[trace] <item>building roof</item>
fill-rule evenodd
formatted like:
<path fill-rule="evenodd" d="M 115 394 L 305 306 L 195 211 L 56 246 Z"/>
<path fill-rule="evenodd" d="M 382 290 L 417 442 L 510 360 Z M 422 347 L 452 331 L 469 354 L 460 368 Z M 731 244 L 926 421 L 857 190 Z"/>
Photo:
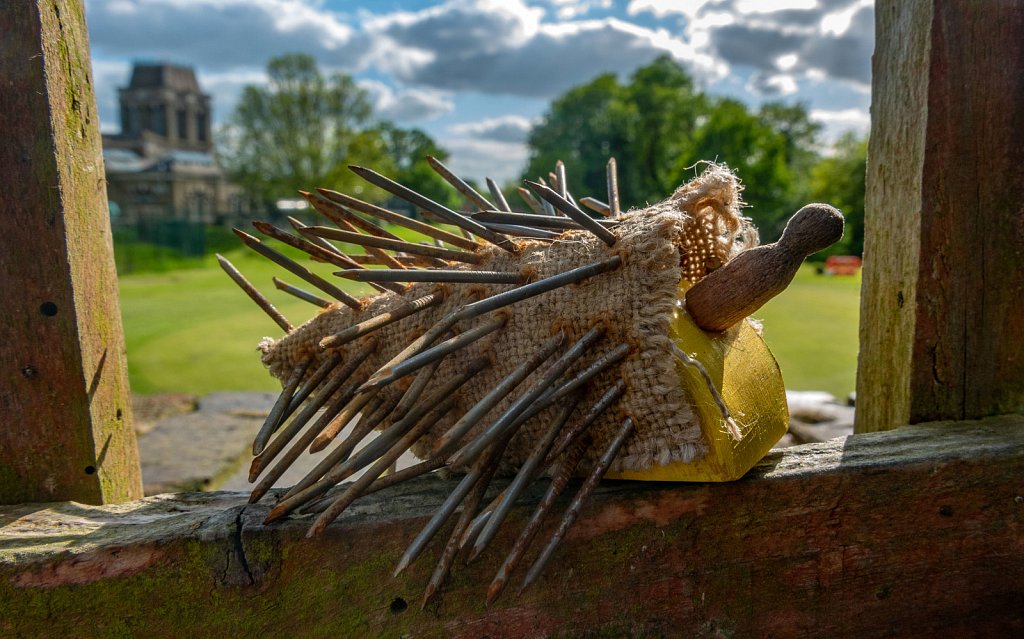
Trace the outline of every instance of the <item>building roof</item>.
<path fill-rule="evenodd" d="M 133 69 L 128 89 L 158 89 L 165 88 L 180 92 L 201 93 L 193 68 L 189 67 L 162 63 L 155 64 L 149 63 L 135 63 Z"/>

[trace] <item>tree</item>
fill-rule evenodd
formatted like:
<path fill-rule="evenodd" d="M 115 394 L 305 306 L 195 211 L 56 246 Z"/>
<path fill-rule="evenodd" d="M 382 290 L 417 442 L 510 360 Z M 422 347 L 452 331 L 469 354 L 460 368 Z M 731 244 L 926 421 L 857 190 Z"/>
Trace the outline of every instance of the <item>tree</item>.
<path fill-rule="evenodd" d="M 580 194 L 605 198 L 605 160 L 613 154 L 618 160 L 620 195 L 624 208 L 660 201 L 693 176 L 693 165 L 701 160 L 714 160 L 731 166 L 748 186 L 745 197 L 752 206 L 749 212 L 768 239 L 776 237 L 786 216 L 794 211 L 801 195 L 794 177 L 809 170 L 816 158 L 817 124 L 811 122 L 803 105 L 768 104 L 756 113 L 734 99 L 711 99 L 697 90 L 688 72 L 671 58 L 664 55 L 636 71 L 624 85 L 613 74 L 602 75 L 556 99 L 527 139 L 532 153 L 524 178 L 545 175 L 559 158 L 566 161 L 570 188 Z"/>
<path fill-rule="evenodd" d="M 810 173 L 809 199 L 831 203 L 842 211 L 846 220 L 846 227 L 843 240 L 822 255 L 839 254 L 862 255 L 864 239 L 864 213 L 866 162 L 868 140 L 851 132 L 841 137 L 833 146 L 833 154 L 820 160 Z"/>
<path fill-rule="evenodd" d="M 268 86 L 247 86 L 224 132 L 220 157 L 230 177 L 253 195 L 266 203 L 282 198 L 295 197 L 297 190 L 321 186 L 358 191 L 368 190 L 346 167 L 349 162 L 379 166 L 388 164 L 387 147 L 371 127 L 372 109 L 365 93 L 349 75 L 338 73 L 324 77 L 311 56 L 300 54 L 288 54 L 271 60 L 267 65 Z"/>
<path fill-rule="evenodd" d="M 392 164 L 394 173 L 391 177 L 400 183 L 444 205 L 457 209 L 461 206 L 462 200 L 456 191 L 430 167 L 425 158 L 430 154 L 443 162 L 449 159 L 449 153 L 437 145 L 433 139 L 420 129 L 402 129 L 386 122 L 381 124 L 375 129 L 381 138 Z"/>
<path fill-rule="evenodd" d="M 530 156 L 524 179 L 535 179 L 539 176 L 544 177 L 554 169 L 556 161 L 563 160 L 566 164 L 568 186 L 579 195 L 589 195 L 600 197 L 606 192 L 605 160 L 613 154 L 617 155 L 621 166 L 629 166 L 627 153 L 631 147 L 628 131 L 628 120 L 633 116 L 623 99 L 623 88 L 613 74 L 603 74 L 588 83 L 572 89 L 554 101 L 540 123 L 531 130 L 528 139 Z M 625 191 L 622 196 L 625 203 L 633 201 L 632 191 Z M 627 180 L 619 180 L 624 189 L 632 188 L 632 184 Z"/>

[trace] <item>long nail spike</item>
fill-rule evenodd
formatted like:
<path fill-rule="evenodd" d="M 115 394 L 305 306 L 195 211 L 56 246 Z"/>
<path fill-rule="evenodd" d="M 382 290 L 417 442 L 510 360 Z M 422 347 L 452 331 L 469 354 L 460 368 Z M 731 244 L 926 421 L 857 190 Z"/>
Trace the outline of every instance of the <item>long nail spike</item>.
<path fill-rule="evenodd" d="M 234 232 L 249 248 L 267 258 L 350 307 L 357 310 L 361 308 L 359 301 L 301 265 L 263 243 L 258 239 L 236 228 Z"/>
<path fill-rule="evenodd" d="M 366 254 L 347 254 L 347 257 L 356 263 L 363 266 L 370 265 L 377 265 L 381 263 L 373 256 Z M 417 256 L 407 256 L 399 255 L 394 257 L 406 267 L 412 267 L 417 266 L 421 258 Z"/>
<path fill-rule="evenodd" d="M 376 389 L 367 392 L 359 390 L 351 399 L 351 400 L 341 411 L 313 440 L 309 447 L 310 453 L 316 453 L 327 447 L 350 421 L 363 410 L 376 395 Z"/>
<path fill-rule="evenodd" d="M 319 193 L 328 199 L 342 204 L 361 212 L 409 229 L 469 251 L 475 251 L 480 245 L 471 240 L 408 217 L 329 189 L 318 189 Z"/>
<path fill-rule="evenodd" d="M 439 360 L 454 352 L 471 344 L 489 334 L 503 328 L 507 321 L 507 315 L 494 318 L 424 351 L 410 357 L 395 365 L 378 372 L 373 378 L 365 384 L 363 390 L 382 387 L 431 363 Z"/>
<path fill-rule="evenodd" d="M 470 185 L 456 175 L 438 159 L 433 156 L 429 155 L 426 158 L 428 163 L 441 177 L 455 188 L 471 203 L 481 209 L 488 209 L 495 207 Z"/>
<path fill-rule="evenodd" d="M 443 458 L 432 458 L 378 478 L 367 488 L 363 495 L 368 495 L 391 487 L 441 468 L 445 466 Z M 340 492 L 332 490 L 322 498 L 303 507 L 300 512 L 304 514 L 321 513 L 336 499 Z"/>
<path fill-rule="evenodd" d="M 546 215 L 551 216 L 560 216 L 564 217 L 564 213 L 562 213 L 549 202 L 545 199 L 541 197 L 540 202 Z M 538 177 L 537 182 L 546 187 L 548 186 L 543 177 Z M 532 184 L 528 181 L 526 181 L 527 184 Z"/>
<path fill-rule="evenodd" d="M 421 369 L 406 390 L 394 410 L 393 415 L 394 420 L 402 419 L 412 408 L 419 400 L 426 387 L 435 377 L 437 369 L 440 365 L 442 360 L 438 360 L 433 363 Z"/>
<path fill-rule="evenodd" d="M 496 442 L 490 448 L 487 454 L 481 455 L 438 510 L 406 550 L 399 562 L 393 574 L 397 576 L 419 556 L 431 539 L 464 499 L 477 482 L 482 480 L 489 473 L 490 467 L 495 466 L 513 433 L 509 433 L 507 436 Z"/>
<path fill-rule="evenodd" d="M 627 417 L 606 450 L 569 505 L 558 528 L 529 570 L 519 591 L 521 593 L 532 584 L 543 570 L 567 531 L 577 519 L 583 504 L 599 483 L 627 438 L 632 432 L 634 428 L 632 417 Z"/>
<path fill-rule="evenodd" d="M 492 178 L 488 177 L 484 179 L 492 196 L 497 204 L 497 208 L 503 211 L 510 212 L 511 209 L 503 193 L 497 183 Z"/>
<path fill-rule="evenodd" d="M 362 321 L 347 328 L 336 334 L 323 338 L 318 345 L 322 348 L 335 348 L 404 318 L 441 303 L 445 297 L 441 294 L 434 293 L 412 300 L 395 308 Z"/>
<path fill-rule="evenodd" d="M 538 183 L 527 182 L 544 200 L 549 202 L 556 208 L 567 215 L 600 239 L 609 246 L 614 246 L 617 241 L 617 237 L 598 221 L 579 209 L 573 204 L 551 189 Z"/>
<path fill-rule="evenodd" d="M 533 480 L 536 473 L 542 470 L 542 465 L 553 442 L 568 420 L 575 408 L 577 402 L 573 401 L 564 405 L 518 471 L 514 479 L 505 489 L 501 501 L 496 505 L 472 548 L 468 560 L 472 561 L 484 550 L 493 539 L 519 495 Z"/>
<path fill-rule="evenodd" d="M 335 246 L 322 238 L 309 238 L 310 241 L 324 249 L 343 257 L 345 255 Z M 287 216 L 287 219 L 294 230 L 298 232 L 307 227 L 302 221 L 292 216 Z"/>
<path fill-rule="evenodd" d="M 487 446 L 513 427 L 518 417 L 547 391 L 553 382 L 557 379 L 591 347 L 604 333 L 604 327 L 599 325 L 593 328 L 585 334 L 569 349 L 545 370 L 544 374 L 491 424 L 474 439 L 453 455 L 448 464 L 454 468 L 466 465 L 479 456 Z"/>
<path fill-rule="evenodd" d="M 511 225 L 495 223 L 485 223 L 485 225 L 493 230 L 513 236 L 544 240 L 553 240 L 559 237 L 560 233 L 552 231 L 518 225 Z"/>
<path fill-rule="evenodd" d="M 606 170 L 607 175 L 608 195 L 609 216 L 615 218 L 619 216 L 621 212 L 620 208 L 619 193 L 617 170 L 617 163 L 614 157 L 608 159 Z"/>
<path fill-rule="evenodd" d="M 253 461 L 253 465 L 249 472 L 251 481 L 266 469 L 269 464 L 302 429 L 322 406 L 326 404 L 331 395 L 344 383 L 346 376 L 343 368 L 335 372 L 319 391 L 289 423 L 279 430 L 278 434 Z"/>
<path fill-rule="evenodd" d="M 436 470 L 444 466 L 444 459 L 439 457 L 435 457 L 402 469 L 380 478 L 374 481 L 364 494 L 369 494 L 398 484 L 408 480 Z"/>
<path fill-rule="evenodd" d="M 365 180 L 395 195 L 444 219 L 447 223 L 455 225 L 484 239 L 493 244 L 510 252 L 515 252 L 515 246 L 513 242 L 503 235 L 493 232 L 476 222 L 418 193 L 407 188 L 372 170 L 362 167 L 350 165 L 350 169 Z"/>
<path fill-rule="evenodd" d="M 285 332 L 289 332 L 293 329 L 293 325 L 245 278 L 231 262 L 218 253 L 216 256 L 221 267 L 230 278 Z"/>
<path fill-rule="evenodd" d="M 530 519 L 520 534 L 488 589 L 487 604 L 493 604 L 507 584 L 508 579 L 517 567 L 519 562 L 539 531 L 545 517 L 574 475 L 586 449 L 585 442 L 581 441 L 569 451 L 554 474 L 549 486 Z"/>
<path fill-rule="evenodd" d="M 515 213 L 496 211 L 482 211 L 473 215 L 474 219 L 486 223 L 515 224 L 533 227 L 572 230 L 582 229 L 583 227 L 573 219 L 559 216 L 550 216 L 535 214 Z M 608 220 L 594 220 L 598 224 L 611 228 L 619 224 L 619 222 Z"/>
<path fill-rule="evenodd" d="M 308 234 L 303 234 L 303 230 L 309 227 L 296 218 L 289 216 L 288 219 L 294 230 L 301 234 L 311 242 L 338 256 L 343 263 L 347 264 L 347 268 L 363 268 L 360 263 L 352 259 L 352 256 L 346 254 L 328 241 L 323 238 Z M 371 286 L 380 292 L 391 290 L 401 293 L 401 289 L 389 289 L 371 282 Z"/>
<path fill-rule="evenodd" d="M 517 191 L 521 197 L 531 210 L 536 214 L 545 214 L 545 209 L 532 193 L 527 189 L 523 187 L 517 187 Z"/>
<path fill-rule="evenodd" d="M 352 233 L 362 234 L 361 229 L 370 235 L 386 239 L 401 241 L 400 238 L 378 227 L 374 224 L 346 211 L 348 216 L 335 215 L 316 209 L 330 220 L 341 230 Z M 371 247 L 366 247 L 366 251 L 382 263 L 392 268 L 405 268 L 400 262 L 379 248 Z M 296 227 L 298 231 L 313 242 L 331 244 L 324 239 L 303 231 L 309 227 L 304 225 L 300 228 Z M 313 202 L 313 198 L 321 202 L 321 208 L 329 205 L 342 209 L 339 205 L 328 200 L 319 195 L 315 196 L 306 194 L 308 200 Z M 350 220 L 359 220 L 358 224 L 353 224 Z M 346 260 L 350 260 L 349 256 L 345 256 Z M 340 254 L 344 254 L 336 250 Z"/>
<path fill-rule="evenodd" d="M 376 461 L 337 498 L 316 520 L 307 532 L 310 537 L 320 533 L 349 507 L 378 478 L 434 424 L 453 408 L 456 398 L 449 397 L 397 440 L 390 448 L 386 448 L 379 457 L 371 454 L 370 457 L 376 457 Z"/>
<path fill-rule="evenodd" d="M 327 357 L 313 373 L 308 380 L 299 387 L 290 401 L 286 410 L 281 419 L 282 422 L 290 416 L 302 403 L 327 377 L 330 372 L 341 362 L 342 358 L 341 354 L 336 352 Z"/>
<path fill-rule="evenodd" d="M 348 389 L 335 398 L 321 416 L 308 428 L 298 438 L 263 477 L 254 489 L 250 498 L 250 503 L 254 503 L 268 491 L 301 454 L 308 444 L 349 401 L 359 380 L 355 381 Z M 340 389 L 343 384 L 351 377 L 362 363 L 376 348 L 375 339 L 370 339 L 366 345 L 356 353 L 335 373 L 334 378 L 325 388 L 321 395 L 325 400 Z M 285 431 L 267 447 L 267 458 L 261 463 L 264 469 L 301 430 L 305 422 L 297 424 L 298 417 L 288 427 L 291 431 L 285 439 Z"/>
<path fill-rule="evenodd" d="M 320 478 L 297 491 L 293 488 L 279 504 L 276 510 L 286 513 L 319 496 L 341 481 L 345 479 L 371 461 L 373 455 L 382 454 L 386 448 L 377 452 L 379 448 L 393 442 L 416 424 L 433 409 L 449 400 L 454 393 L 467 381 L 486 367 L 488 362 L 484 357 L 475 360 L 461 373 L 432 393 L 400 419 L 393 422 L 390 427 L 368 446 L 354 459 L 345 461 L 352 447 L 342 450 L 349 442 L 344 442 L 341 447 L 332 451 L 329 456 L 333 464 Z M 317 470 L 324 466 L 329 460 L 325 459 L 318 465 Z"/>
<path fill-rule="evenodd" d="M 579 199 L 579 203 L 601 215 L 607 217 L 611 216 L 611 210 L 608 204 L 591 197 L 583 197 Z"/>
<path fill-rule="evenodd" d="M 469 319 L 505 306 L 510 305 L 569 284 L 573 284 L 616 268 L 621 264 L 621 258 L 617 255 L 607 259 L 596 262 L 526 284 L 521 286 L 466 305 L 453 314 L 455 321 Z"/>
<path fill-rule="evenodd" d="M 356 281 L 367 282 L 436 282 L 461 283 L 523 284 L 526 278 L 521 274 L 512 272 L 428 269 L 419 270 L 407 269 L 402 270 L 382 269 L 371 269 L 359 270 L 351 269 L 336 272 L 335 275 Z"/>
<path fill-rule="evenodd" d="M 349 232 L 327 227 L 315 226 L 303 230 L 302 232 L 363 246 L 397 251 L 441 259 L 462 262 L 472 264 L 479 264 L 484 258 L 478 254 L 401 241 L 390 240 L 385 238 Z"/>
<path fill-rule="evenodd" d="M 568 448 L 580 435 L 590 427 L 603 412 L 623 395 L 625 391 L 625 382 L 620 379 L 610 388 L 585 412 L 580 421 L 573 425 L 551 449 L 547 456 L 547 462 L 552 462 Z"/>
<path fill-rule="evenodd" d="M 367 406 L 355 428 L 348 438 L 319 461 L 316 466 L 286 492 L 280 504 L 297 494 L 314 485 L 330 471 L 347 459 L 353 448 L 385 419 L 398 401 L 397 396 L 381 402 L 375 410 L 370 410 L 372 404 Z"/>
<path fill-rule="evenodd" d="M 262 233 L 306 253 L 315 260 L 344 268 L 350 267 L 350 261 L 339 252 L 327 249 L 303 237 L 294 236 L 279 228 L 266 222 L 255 220 L 251 224 Z M 297 229 L 300 233 L 310 227 L 304 226 Z"/>
<path fill-rule="evenodd" d="M 356 227 L 369 234 L 390 239 L 400 240 L 400 238 L 374 223 L 353 213 L 339 203 L 325 197 L 319 194 L 306 194 L 306 198 L 314 208 L 318 212 L 340 226 L 339 221 L 343 220 L 349 224 Z"/>
<path fill-rule="evenodd" d="M 556 175 L 557 191 L 562 198 L 568 199 L 568 193 L 566 179 L 566 172 L 564 163 L 559 159 L 556 163 Z"/>
<path fill-rule="evenodd" d="M 492 456 L 485 468 L 483 476 L 477 481 L 469 495 L 466 499 L 461 513 L 446 543 L 425 590 L 420 609 L 425 609 L 441 587 L 450 572 L 451 566 L 460 549 L 459 541 L 475 516 L 481 502 L 499 465 L 497 457 L 500 452 Z"/>
<path fill-rule="evenodd" d="M 494 498 L 490 504 L 478 513 L 476 517 L 467 528 L 463 534 L 459 544 L 460 549 L 464 548 L 473 544 L 485 525 L 492 513 L 494 508 L 504 493 L 502 492 Z"/>
<path fill-rule="evenodd" d="M 324 308 L 330 307 L 332 303 L 305 290 L 290 284 L 274 276 L 272 280 L 276 288 L 289 294 L 297 298 L 319 307 Z"/>
<path fill-rule="evenodd" d="M 258 455 L 262 452 L 270 438 L 280 424 L 283 415 L 288 406 L 306 371 L 312 362 L 312 358 L 307 358 L 296 365 L 287 380 L 280 394 L 253 441 L 252 452 L 254 456 Z"/>
<path fill-rule="evenodd" d="M 492 409 L 556 351 L 563 343 L 565 339 L 564 331 L 549 339 L 536 351 L 506 376 L 488 392 L 445 433 L 438 440 L 433 450 L 433 455 L 443 455 L 451 451 L 474 426 Z"/>
<path fill-rule="evenodd" d="M 601 355 L 583 370 L 576 373 L 573 377 L 556 387 L 552 392 L 550 396 L 545 398 L 552 403 L 574 391 L 598 375 L 623 359 L 631 350 L 630 345 L 624 343 Z"/>

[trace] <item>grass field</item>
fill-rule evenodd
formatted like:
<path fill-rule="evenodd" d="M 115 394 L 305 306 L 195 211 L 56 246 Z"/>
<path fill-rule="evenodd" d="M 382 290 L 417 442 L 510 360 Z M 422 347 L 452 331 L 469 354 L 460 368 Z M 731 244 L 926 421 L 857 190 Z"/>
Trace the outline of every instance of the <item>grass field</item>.
<path fill-rule="evenodd" d="M 263 336 L 280 336 L 281 331 L 223 274 L 212 255 L 198 268 L 162 273 L 130 275 L 120 277 L 121 300 L 132 390 L 137 393 L 182 392 L 201 394 L 216 390 L 265 390 L 280 389 L 261 366 L 255 346 Z M 791 287 L 757 314 L 765 321 L 765 338 L 779 361 L 788 389 L 826 390 L 842 398 L 853 389 L 856 363 L 859 278 L 828 278 L 815 275 L 811 267 L 804 267 Z M 312 288 L 262 258 L 240 248 L 227 256 L 297 326 L 318 310 L 309 304 L 274 289 L 270 279 L 274 275 L 307 289 Z M 356 295 L 372 290 L 364 284 L 348 283 L 343 287 Z M 326 276 L 332 269 L 322 265 L 314 269 Z"/>

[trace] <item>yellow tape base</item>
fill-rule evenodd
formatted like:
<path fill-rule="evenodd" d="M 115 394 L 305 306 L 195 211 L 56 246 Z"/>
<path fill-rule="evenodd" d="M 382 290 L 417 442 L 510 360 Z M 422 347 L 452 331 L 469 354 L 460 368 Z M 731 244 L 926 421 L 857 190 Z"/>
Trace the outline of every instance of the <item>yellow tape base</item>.
<path fill-rule="evenodd" d="M 788 430 L 789 415 L 782 376 L 777 363 L 764 342 L 746 319 L 722 334 L 708 334 L 698 328 L 682 308 L 677 308 L 670 330 L 670 335 L 679 347 L 703 365 L 713 380 L 742 435 L 738 442 L 726 430 L 724 418 L 702 375 L 692 367 L 677 361 L 677 370 L 681 382 L 694 402 L 694 408 L 709 446 L 707 454 L 692 463 L 675 462 L 643 471 L 608 472 L 608 478 L 654 481 L 686 481 L 715 482 L 730 481 L 740 478 L 770 450 Z"/>

